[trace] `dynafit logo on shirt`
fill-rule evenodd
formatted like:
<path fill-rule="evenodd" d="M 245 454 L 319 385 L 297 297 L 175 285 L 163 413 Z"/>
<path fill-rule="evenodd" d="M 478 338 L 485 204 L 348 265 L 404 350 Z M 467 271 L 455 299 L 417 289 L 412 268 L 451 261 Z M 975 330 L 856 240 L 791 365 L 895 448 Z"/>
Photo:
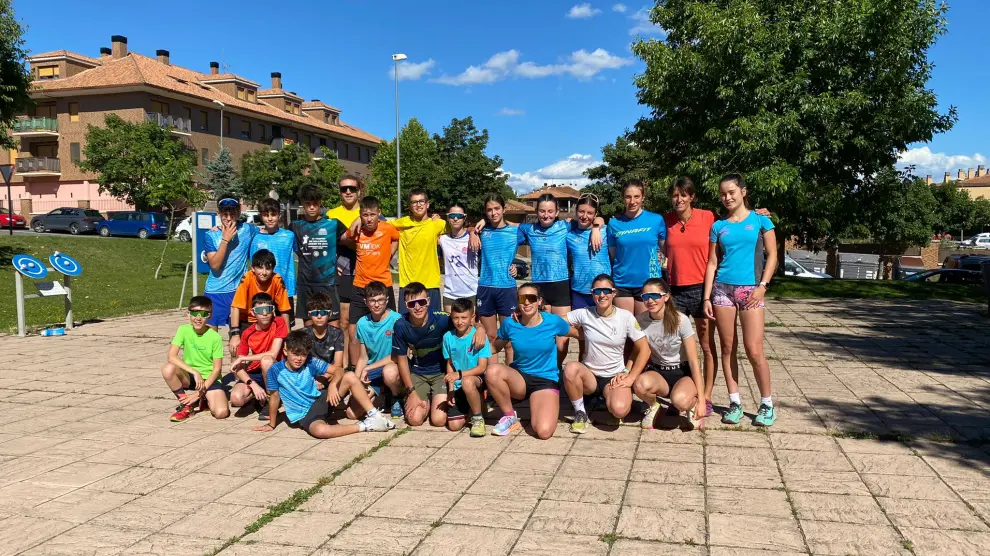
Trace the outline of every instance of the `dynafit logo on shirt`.
<path fill-rule="evenodd" d="M 652 230 L 648 226 L 643 228 L 639 228 L 619 231 L 615 233 L 616 238 L 617 237 L 626 235 L 636 233 L 646 232 Z"/>

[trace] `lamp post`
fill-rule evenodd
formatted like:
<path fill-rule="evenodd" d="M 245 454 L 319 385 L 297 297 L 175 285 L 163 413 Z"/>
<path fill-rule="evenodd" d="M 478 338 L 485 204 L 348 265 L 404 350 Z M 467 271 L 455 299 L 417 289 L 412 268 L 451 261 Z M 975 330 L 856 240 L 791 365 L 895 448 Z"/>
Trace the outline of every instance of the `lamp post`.
<path fill-rule="evenodd" d="M 222 151 L 224 147 L 223 143 L 224 131 L 224 126 L 223 111 L 225 107 L 225 103 L 219 100 L 213 100 L 213 103 L 217 104 L 220 108 L 220 128 L 221 126 L 220 133 L 220 148 Z"/>
<path fill-rule="evenodd" d="M 401 189 L 400 166 L 400 142 L 399 111 L 398 80 L 398 62 L 408 59 L 406 55 L 401 53 L 391 55 L 394 63 L 395 85 L 395 101 L 396 123 L 396 168 L 397 190 L 397 217 L 401 217 Z"/>
<path fill-rule="evenodd" d="M 0 167 L 0 173 L 6 185 L 7 191 L 8 217 L 9 235 L 13 236 L 13 219 L 12 196 L 10 181 L 13 173 L 14 168 L 14 164 L 2 164 Z"/>

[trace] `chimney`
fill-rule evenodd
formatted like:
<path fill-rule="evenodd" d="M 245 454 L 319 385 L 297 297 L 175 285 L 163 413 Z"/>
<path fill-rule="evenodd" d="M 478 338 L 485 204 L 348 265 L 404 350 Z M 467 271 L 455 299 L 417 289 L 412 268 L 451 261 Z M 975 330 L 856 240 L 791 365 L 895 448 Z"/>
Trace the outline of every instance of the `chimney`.
<path fill-rule="evenodd" d="M 112 52 L 110 47 L 101 47 L 100 50 L 100 56 L 101 60 L 111 57 Z"/>
<path fill-rule="evenodd" d="M 987 175 L 987 173 L 984 166 L 980 164 L 977 168 L 976 172 L 976 176 L 979 177 L 986 175 Z"/>
<path fill-rule="evenodd" d="M 963 180 L 965 176 L 965 175 L 962 169 L 959 169 L 957 172 L 957 180 Z"/>
<path fill-rule="evenodd" d="M 120 59 L 128 55 L 127 44 L 127 37 L 120 35 L 113 35 L 111 38 L 112 47 L 111 47 L 113 59 Z"/>
<path fill-rule="evenodd" d="M 279 72 L 271 72 L 271 85 L 273 89 L 282 89 L 281 73 Z"/>
<path fill-rule="evenodd" d="M 927 175 L 926 178 L 926 182 L 929 186 L 930 185 L 933 183 L 932 175 Z"/>
<path fill-rule="evenodd" d="M 210 74 L 213 75 L 218 75 L 219 73 L 219 63 L 214 61 L 215 62 L 210 62 Z"/>
<path fill-rule="evenodd" d="M 966 179 L 972 179 L 974 176 L 974 170 L 973 168 L 969 168 L 967 171 L 966 175 Z"/>
<path fill-rule="evenodd" d="M 949 183 L 951 178 L 949 177 L 951 176 L 950 172 L 945 172 L 943 180 L 943 183 Z"/>
<path fill-rule="evenodd" d="M 157 60 L 162 63 L 166 65 L 170 65 L 170 54 L 168 50 L 158 49 L 156 52 Z"/>

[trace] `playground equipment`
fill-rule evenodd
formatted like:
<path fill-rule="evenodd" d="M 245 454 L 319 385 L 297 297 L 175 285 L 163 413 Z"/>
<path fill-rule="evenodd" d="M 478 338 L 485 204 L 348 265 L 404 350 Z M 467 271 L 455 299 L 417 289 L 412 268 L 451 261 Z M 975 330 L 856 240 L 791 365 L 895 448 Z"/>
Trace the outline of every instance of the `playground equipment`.
<path fill-rule="evenodd" d="M 65 296 L 65 328 L 71 330 L 73 326 L 73 320 L 71 286 L 71 278 L 81 275 L 82 269 L 81 265 L 68 255 L 56 251 L 49 258 L 50 267 L 46 266 L 42 261 L 30 255 L 22 254 L 15 255 L 12 259 L 12 263 L 15 270 L 15 283 L 16 309 L 18 325 L 18 336 L 22 337 L 26 335 L 25 300 L 44 297 Z M 64 286 L 56 280 L 49 282 L 37 282 L 35 285 L 38 290 L 39 294 L 25 294 L 23 277 L 39 280 L 45 278 L 49 271 L 56 271 L 62 274 L 64 278 Z"/>

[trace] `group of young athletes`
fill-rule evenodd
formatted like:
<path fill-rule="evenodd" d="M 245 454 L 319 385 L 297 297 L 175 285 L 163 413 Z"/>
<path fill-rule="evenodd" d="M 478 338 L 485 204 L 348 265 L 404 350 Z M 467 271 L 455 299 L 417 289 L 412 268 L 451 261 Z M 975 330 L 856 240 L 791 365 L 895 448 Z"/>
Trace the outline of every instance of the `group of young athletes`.
<path fill-rule="evenodd" d="M 729 399 L 721 421 L 737 425 L 745 416 L 738 386 L 737 320 L 762 399 L 752 424 L 769 427 L 776 419 L 768 364 L 763 353 L 764 297 L 777 261 L 774 227 L 766 212 L 750 210 L 744 176 L 729 173 L 718 184 L 725 217 L 694 206 L 696 189 L 689 177 L 676 180 L 667 190 L 674 210 L 662 215 L 644 210 L 646 186 L 636 179 L 623 185 L 624 211 L 604 221 L 595 194 L 581 195 L 574 219 L 561 220 L 556 199 L 550 193 L 539 196 L 535 223 L 511 224 L 504 219 L 504 200 L 496 194 L 485 198 L 483 219 L 471 227 L 463 204 L 444 207 L 446 218 L 431 213 L 428 195 L 420 188 L 408 192 L 408 216 L 384 222 L 377 198 L 362 195 L 363 182 L 350 174 L 339 181 L 341 204 L 325 212 L 321 191 L 313 185 L 300 188 L 301 217 L 283 229 L 279 203 L 268 198 L 257 206 L 265 227 L 239 222 L 240 200 L 219 200 L 220 226 L 207 234 L 206 257 L 211 269 L 204 294 L 190 300 L 187 323 L 176 331 L 162 375 L 180 403 L 171 419 L 179 422 L 207 408 L 215 418 L 227 418 L 231 406 L 257 408 L 261 432 L 274 430 L 281 418 L 318 438 L 394 428 L 394 418 L 416 427 L 426 422 L 454 430 L 469 426 L 471 436 L 486 436 L 485 411 L 490 400 L 501 414 L 490 433 L 504 436 L 523 427 L 513 404 L 528 399 L 531 430 L 542 440 L 551 437 L 558 425 L 561 389 L 574 408 L 571 433 L 586 432 L 590 412 L 600 405 L 617 421 L 631 414 L 635 396 L 647 405 L 642 428 L 655 426 L 663 397 L 670 401 L 666 415 L 681 419 L 684 427 L 700 428 L 714 411 L 711 401 L 720 352 Z M 513 258 L 522 243 L 530 247 L 532 275 L 530 281 L 518 286 Z M 339 407 L 357 424 L 329 424 L 328 415 Z M 219 326 L 228 326 L 229 373 L 223 374 L 224 348 Z M 571 338 L 579 342 L 579 360 L 564 363 Z M 398 291 L 396 296 L 390 262 L 398 251 Z M 305 327 L 292 330 L 297 317 Z"/>

